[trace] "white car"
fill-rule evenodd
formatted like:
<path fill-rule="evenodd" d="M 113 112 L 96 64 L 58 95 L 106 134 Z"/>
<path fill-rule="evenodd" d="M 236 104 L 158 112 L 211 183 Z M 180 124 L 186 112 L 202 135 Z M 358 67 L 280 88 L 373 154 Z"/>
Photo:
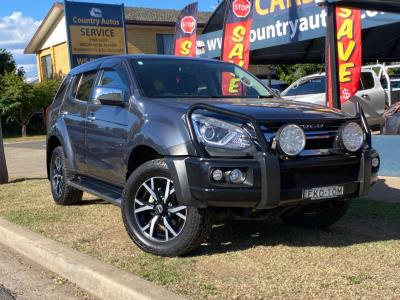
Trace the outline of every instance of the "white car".
<path fill-rule="evenodd" d="M 363 69 L 361 75 L 361 88 L 351 100 L 343 104 L 342 105 L 342 110 L 351 114 L 355 114 L 355 103 L 356 101 L 360 103 L 367 118 L 370 127 L 379 127 L 382 122 L 385 109 L 386 99 L 386 94 L 375 72 L 372 70 Z M 291 85 L 281 94 L 283 99 L 293 100 L 303 102 L 308 102 L 326 106 L 326 97 L 325 93 L 326 87 L 326 77 L 324 73 L 320 73 L 304 77 L 298 80 Z"/>

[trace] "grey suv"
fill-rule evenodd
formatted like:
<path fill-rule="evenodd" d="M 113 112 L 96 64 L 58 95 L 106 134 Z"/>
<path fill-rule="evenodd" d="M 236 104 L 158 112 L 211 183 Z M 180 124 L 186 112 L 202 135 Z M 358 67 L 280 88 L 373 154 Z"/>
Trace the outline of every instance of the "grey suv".
<path fill-rule="evenodd" d="M 54 201 L 61 205 L 78 204 L 82 199 L 82 193 L 87 192 L 121 207 L 124 224 L 131 238 L 141 249 L 158 255 L 173 256 L 187 253 L 201 244 L 209 235 L 215 216 L 240 219 L 259 219 L 274 215 L 293 225 L 322 228 L 332 225 L 344 215 L 352 198 L 365 194 L 376 180 L 379 167 L 379 156 L 370 146 L 370 136 L 363 113 L 359 113 L 356 117 L 317 105 L 274 99 L 271 92 L 252 75 L 235 65 L 211 60 L 142 55 L 138 56 L 115 56 L 96 60 L 73 69 L 63 82 L 47 114 L 47 166 Z"/>

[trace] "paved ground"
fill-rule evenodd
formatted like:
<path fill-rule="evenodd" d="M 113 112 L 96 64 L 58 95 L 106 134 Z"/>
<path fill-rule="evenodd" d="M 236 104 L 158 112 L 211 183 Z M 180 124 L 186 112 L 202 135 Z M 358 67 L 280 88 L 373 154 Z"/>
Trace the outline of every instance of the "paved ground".
<path fill-rule="evenodd" d="M 73 284 L 53 273 L 43 269 L 34 263 L 15 253 L 11 250 L 0 245 L 0 300 L 25 299 L 33 300 L 37 299 L 44 300 L 61 300 L 96 299 Z"/>
<path fill-rule="evenodd" d="M 10 179 L 23 178 L 46 178 L 46 166 L 45 141 L 36 141 L 34 142 L 10 143 L 5 143 L 5 151 L 8 171 Z"/>
<path fill-rule="evenodd" d="M 22 178 L 46 178 L 45 147 L 45 141 L 14 143 L 4 145 L 9 173 L 11 179 Z M 373 188 L 367 198 L 389 202 L 400 202 L 400 177 L 381 177 L 378 183 Z"/>

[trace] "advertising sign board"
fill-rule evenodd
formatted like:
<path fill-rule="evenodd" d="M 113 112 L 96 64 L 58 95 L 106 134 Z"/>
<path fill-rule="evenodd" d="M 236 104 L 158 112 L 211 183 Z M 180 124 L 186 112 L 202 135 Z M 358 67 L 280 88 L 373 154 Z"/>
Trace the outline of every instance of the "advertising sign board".
<path fill-rule="evenodd" d="M 326 9 L 317 5 L 315 0 L 254 0 L 254 9 L 252 29 L 250 33 L 250 49 L 255 50 L 314 39 L 326 36 L 326 19 L 327 13 Z M 365 29 L 399 22 L 398 14 L 372 11 L 361 11 L 362 24 L 362 28 Z M 214 58 L 221 56 L 222 40 L 222 30 L 220 30 L 198 36 L 198 40 L 204 46 L 203 57 Z"/>
<path fill-rule="evenodd" d="M 65 1 L 65 11 L 69 51 L 71 68 L 73 68 L 94 59 L 106 56 L 123 54 L 127 54 L 127 46 L 125 26 L 124 9 L 124 5 L 116 5 Z"/>

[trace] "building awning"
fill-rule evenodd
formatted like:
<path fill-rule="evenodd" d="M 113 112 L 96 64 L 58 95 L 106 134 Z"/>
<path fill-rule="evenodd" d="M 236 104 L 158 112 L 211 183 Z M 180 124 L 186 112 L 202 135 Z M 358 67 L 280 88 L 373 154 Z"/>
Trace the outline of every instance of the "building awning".
<path fill-rule="evenodd" d="M 314 2 L 288 6 L 284 5 L 269 6 L 269 2 L 285 4 L 291 1 L 274 2 L 263 0 L 255 0 L 255 12 L 251 36 L 251 64 L 280 64 L 303 63 L 323 63 L 325 58 L 325 42 L 326 28 L 325 24 L 326 8 L 319 6 Z M 353 6 L 367 8 L 368 10 L 363 12 L 363 63 L 381 61 L 400 61 L 400 36 L 395 33 L 400 32 L 400 15 L 392 12 L 400 10 L 400 1 L 396 0 L 325 0 L 330 3 L 335 3 L 345 6 Z M 202 57 L 216 58 L 220 56 L 220 50 L 225 3 L 223 1 L 213 14 L 199 39 L 204 47 Z M 375 11 L 378 7 L 392 13 Z M 315 1 L 320 3 L 324 1 Z"/>

